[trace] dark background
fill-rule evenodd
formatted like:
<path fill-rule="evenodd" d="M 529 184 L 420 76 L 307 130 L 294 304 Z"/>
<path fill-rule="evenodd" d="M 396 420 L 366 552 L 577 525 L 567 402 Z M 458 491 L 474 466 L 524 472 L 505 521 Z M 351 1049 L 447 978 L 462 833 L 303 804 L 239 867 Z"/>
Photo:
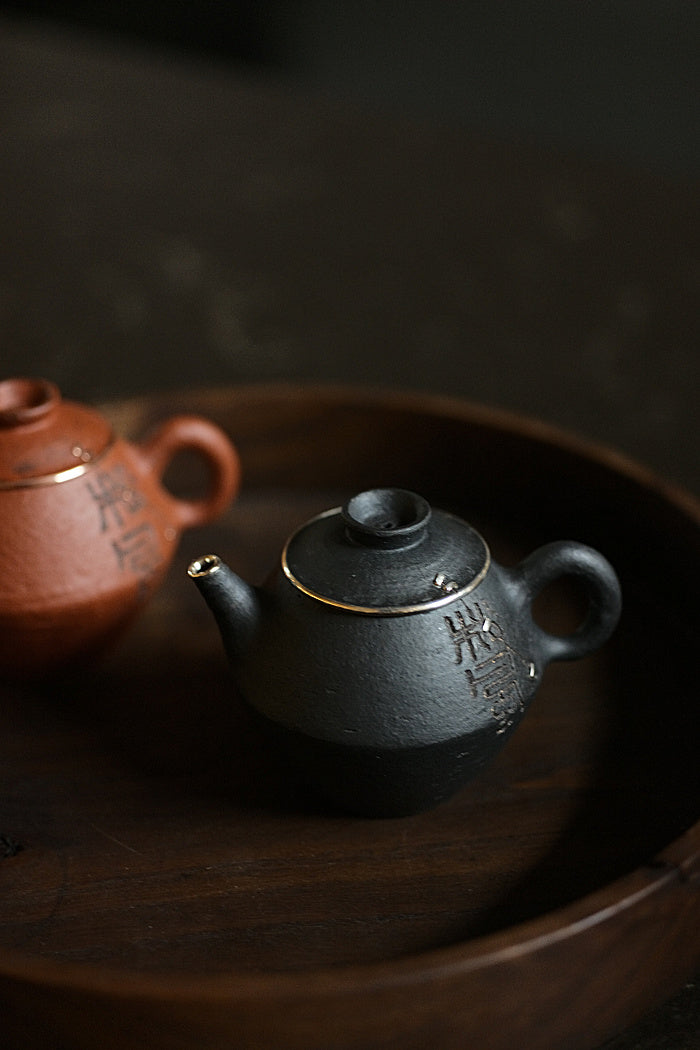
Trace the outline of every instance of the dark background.
<path fill-rule="evenodd" d="M 69 396 L 97 399 L 174 387 L 276 379 L 347 381 L 449 392 L 539 416 L 630 452 L 670 478 L 700 491 L 695 415 L 698 385 L 700 254 L 698 199 L 700 6 L 683 2 L 544 0 L 454 4 L 288 1 L 255 4 L 55 3 L 0 3 L 0 174 L 6 192 L 0 210 L 0 315 L 5 373 L 34 371 L 56 379 Z"/>
<path fill-rule="evenodd" d="M 469 0 L 455 4 L 424 0 L 337 0 L 268 0 L 256 3 L 122 1 L 118 3 L 18 0 L 0 4 L 0 11 L 91 30 L 109 38 L 143 42 L 160 49 L 202 55 L 376 107 L 485 132 L 579 149 L 678 174 L 697 174 L 700 155 L 697 100 L 699 88 L 700 6 L 686 0 L 535 0 Z"/>

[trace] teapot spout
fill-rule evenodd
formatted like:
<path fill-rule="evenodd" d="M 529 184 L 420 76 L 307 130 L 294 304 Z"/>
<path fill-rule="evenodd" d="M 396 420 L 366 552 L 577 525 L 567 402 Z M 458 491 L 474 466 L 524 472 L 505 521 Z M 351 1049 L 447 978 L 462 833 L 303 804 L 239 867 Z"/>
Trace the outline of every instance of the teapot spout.
<path fill-rule="evenodd" d="M 188 568 L 188 574 L 194 581 L 216 620 L 228 658 L 235 661 L 244 655 L 259 620 L 259 600 L 256 590 L 237 575 L 216 555 L 210 554 L 193 561 Z"/>

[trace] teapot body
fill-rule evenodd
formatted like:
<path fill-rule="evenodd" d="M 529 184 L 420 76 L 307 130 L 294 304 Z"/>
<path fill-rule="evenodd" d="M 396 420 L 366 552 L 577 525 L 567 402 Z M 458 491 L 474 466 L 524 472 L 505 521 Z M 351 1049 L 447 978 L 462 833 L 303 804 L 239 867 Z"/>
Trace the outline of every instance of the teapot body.
<path fill-rule="evenodd" d="M 132 444 L 113 434 L 107 421 L 91 409 L 63 401 L 54 386 L 42 380 L 10 380 L 0 384 L 0 674 L 5 677 L 36 678 L 74 665 L 76 660 L 99 652 L 123 630 L 157 588 L 170 564 L 182 529 L 205 521 L 221 511 L 233 495 L 238 483 L 238 457 L 224 434 L 207 421 L 178 416 L 163 423 L 144 444 Z M 161 483 L 162 473 L 174 454 L 183 447 L 197 448 L 212 467 L 212 488 L 204 500 L 190 503 L 174 498 Z"/>
<path fill-rule="evenodd" d="M 251 588 L 213 554 L 192 563 L 188 571 L 215 614 L 232 667 L 238 695 L 283 747 L 305 781 L 342 808 L 369 816 L 400 816 L 429 807 L 449 797 L 493 759 L 519 725 L 550 661 L 580 658 L 602 645 L 615 627 L 621 608 L 619 584 L 611 566 L 599 552 L 572 540 L 546 544 L 513 568 L 495 564 L 485 541 L 471 526 L 447 512 L 433 511 L 422 497 L 402 489 L 368 490 L 302 526 L 285 545 L 279 566 L 263 588 Z M 566 637 L 543 631 L 533 618 L 531 605 L 542 588 L 565 574 L 578 577 L 588 595 L 588 612 L 578 629 Z"/>
<path fill-rule="evenodd" d="M 526 623 L 512 623 L 507 575 L 495 564 L 476 590 L 436 609 L 400 615 L 365 615 L 323 605 L 292 587 L 280 571 L 260 594 L 264 612 L 242 660 L 232 659 L 239 695 L 285 750 L 305 780 L 342 809 L 367 815 L 400 816 L 432 806 L 449 797 L 490 762 L 515 731 L 535 693 L 543 670 L 542 656 Z"/>

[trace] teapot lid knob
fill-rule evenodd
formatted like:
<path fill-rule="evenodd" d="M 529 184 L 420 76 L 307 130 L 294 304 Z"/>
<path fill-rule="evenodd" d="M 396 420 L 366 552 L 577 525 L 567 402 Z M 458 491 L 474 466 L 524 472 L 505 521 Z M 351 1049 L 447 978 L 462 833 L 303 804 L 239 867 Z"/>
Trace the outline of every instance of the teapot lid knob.
<path fill-rule="evenodd" d="M 35 422 L 54 410 L 62 398 L 58 389 L 51 381 L 38 378 L 18 377 L 0 381 L 0 427 L 4 428 Z"/>
<path fill-rule="evenodd" d="M 380 488 L 362 492 L 349 499 L 342 508 L 342 517 L 345 523 L 347 535 L 355 542 L 370 547 L 384 549 L 404 549 L 413 547 L 425 538 L 431 515 L 431 508 L 427 501 L 416 493 L 396 488 Z"/>
<path fill-rule="evenodd" d="M 113 442 L 113 434 L 109 421 L 89 406 L 63 400 L 59 389 L 53 382 L 37 377 L 16 377 L 0 380 L 0 491 L 21 487 L 43 485 L 70 479 L 83 473 Z"/>

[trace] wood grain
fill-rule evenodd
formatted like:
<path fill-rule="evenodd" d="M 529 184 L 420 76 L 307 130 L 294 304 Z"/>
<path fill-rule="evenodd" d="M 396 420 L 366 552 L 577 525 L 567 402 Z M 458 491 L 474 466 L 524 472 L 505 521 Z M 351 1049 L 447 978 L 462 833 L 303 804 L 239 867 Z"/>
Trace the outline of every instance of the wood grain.
<path fill-rule="evenodd" d="M 1 688 L 0 835 L 17 847 L 0 861 L 0 999 L 4 1030 L 14 1046 L 88 1047 L 241 1048 L 461 1047 L 470 1045 L 578 1050 L 594 1047 L 675 988 L 700 959 L 698 709 L 693 643 L 698 631 L 697 585 L 700 579 L 700 511 L 690 498 L 667 489 L 641 469 L 547 427 L 449 399 L 338 389 L 281 386 L 204 391 L 107 406 L 117 428 L 133 437 L 172 411 L 200 411 L 225 427 L 242 452 L 244 491 L 221 523 L 186 535 L 167 581 L 138 623 L 103 663 L 40 690 Z M 255 583 L 265 578 L 291 528 L 359 488 L 377 484 L 406 485 L 479 525 L 500 561 L 512 562 L 541 541 L 569 537 L 600 546 L 621 575 L 626 610 L 614 640 L 593 658 L 551 668 L 524 723 L 495 764 L 454 799 L 429 813 L 399 820 L 358 820 L 322 807 L 283 769 L 235 701 L 214 623 L 184 571 L 190 558 L 214 549 Z M 565 587 L 550 588 L 538 612 L 550 629 L 568 630 L 576 620 L 576 596 Z M 184 492 L 197 481 L 186 458 L 174 468 L 171 484 Z"/>

